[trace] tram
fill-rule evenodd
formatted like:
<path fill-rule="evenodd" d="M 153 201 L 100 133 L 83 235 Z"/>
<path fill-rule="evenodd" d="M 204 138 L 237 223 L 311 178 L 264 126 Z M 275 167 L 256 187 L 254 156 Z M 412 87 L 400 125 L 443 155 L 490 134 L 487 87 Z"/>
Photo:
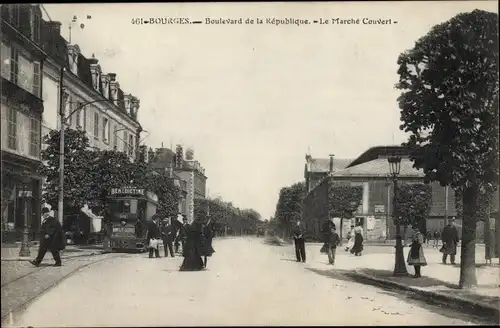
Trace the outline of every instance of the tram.
<path fill-rule="evenodd" d="M 154 193 L 142 188 L 131 187 L 111 188 L 106 200 L 106 206 L 107 210 L 110 235 L 110 244 L 112 251 L 138 251 L 142 252 L 146 250 L 148 246 L 147 233 L 147 224 L 156 212 L 158 204 L 158 196 Z"/>

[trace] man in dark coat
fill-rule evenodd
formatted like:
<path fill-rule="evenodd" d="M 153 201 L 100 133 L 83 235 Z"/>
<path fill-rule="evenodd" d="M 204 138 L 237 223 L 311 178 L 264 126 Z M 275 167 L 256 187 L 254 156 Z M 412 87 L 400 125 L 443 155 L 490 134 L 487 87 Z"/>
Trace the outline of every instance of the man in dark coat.
<path fill-rule="evenodd" d="M 182 248 L 183 251 L 187 240 L 187 236 L 189 225 L 186 217 L 183 217 L 183 223 L 181 227 L 179 228 L 179 232 L 177 238 L 177 242 L 179 242 L 180 241 Z M 178 252 L 178 249 L 175 251 Z"/>
<path fill-rule="evenodd" d="M 451 264 L 455 264 L 455 257 L 457 249 L 457 245 L 459 241 L 458 231 L 455 225 L 455 220 L 454 218 L 449 221 L 447 226 L 444 227 L 441 233 L 441 237 L 443 244 L 442 248 L 439 251 L 443 253 L 442 262 L 444 264 L 446 264 L 447 256 L 450 255 Z"/>
<path fill-rule="evenodd" d="M 51 253 L 55 261 L 55 266 L 60 266 L 63 264 L 61 262 L 60 251 L 65 248 L 64 233 L 63 229 L 59 221 L 52 216 L 49 209 L 44 207 L 42 210 L 43 221 L 40 228 L 40 242 L 38 254 L 34 261 L 30 261 L 30 263 L 38 267 L 42 261 L 48 249 Z"/>
<path fill-rule="evenodd" d="M 211 257 L 212 255 L 215 251 L 212 246 L 212 242 L 215 232 L 215 226 L 214 221 L 210 218 L 212 217 L 208 217 L 208 219 L 204 226 L 204 231 L 203 233 L 206 241 L 205 245 L 204 256 L 204 267 L 208 266 L 207 265 L 207 257 Z"/>
<path fill-rule="evenodd" d="M 330 264 L 334 265 L 335 261 L 336 249 L 340 242 L 340 237 L 336 231 L 336 227 L 332 218 L 325 223 L 323 228 L 324 240 L 324 245 L 322 250 L 327 253 L 329 262 Z"/>
<path fill-rule="evenodd" d="M 148 228 L 147 239 L 149 243 L 152 239 L 161 239 L 162 235 L 160 229 L 158 225 L 158 218 L 154 216 L 152 220 L 148 222 Z M 154 249 L 155 257 L 157 258 L 161 257 L 160 256 L 158 245 L 156 248 L 152 247 L 149 247 L 149 258 L 153 258 L 153 251 Z"/>
<path fill-rule="evenodd" d="M 161 229 L 162 236 L 164 248 L 164 256 L 168 258 L 168 251 L 170 251 L 171 258 L 172 257 L 174 257 L 173 243 L 175 236 L 175 229 L 171 223 L 170 218 L 166 218 L 163 222 Z"/>
<path fill-rule="evenodd" d="M 306 262 L 305 240 L 305 228 L 298 219 L 295 226 L 292 230 L 292 235 L 294 239 L 295 246 L 295 250 L 297 262 Z"/>

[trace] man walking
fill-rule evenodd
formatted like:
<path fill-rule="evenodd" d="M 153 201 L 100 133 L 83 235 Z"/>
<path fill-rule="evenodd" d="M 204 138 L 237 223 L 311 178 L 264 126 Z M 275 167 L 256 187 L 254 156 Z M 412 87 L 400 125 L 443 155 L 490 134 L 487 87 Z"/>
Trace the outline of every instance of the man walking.
<path fill-rule="evenodd" d="M 171 257 L 174 257 L 173 243 L 175 235 L 175 230 L 172 224 L 171 223 L 171 219 L 169 218 L 165 218 L 163 222 L 161 231 L 164 247 L 164 256 L 168 258 L 168 252 L 170 252 Z"/>
<path fill-rule="evenodd" d="M 437 248 L 438 248 L 439 240 L 441 236 L 441 234 L 439 230 L 440 229 L 435 229 L 434 234 L 434 247 Z"/>
<path fill-rule="evenodd" d="M 329 264 L 330 264 L 334 265 L 335 261 L 336 249 L 337 247 L 340 243 L 340 238 L 337 232 L 336 231 L 336 227 L 333 221 L 333 219 L 330 219 L 327 223 L 324 233 L 325 239 L 325 243 L 324 247 L 326 247 L 326 252 L 328 256 Z"/>
<path fill-rule="evenodd" d="M 42 215 L 43 221 L 40 228 L 40 241 L 38 254 L 35 260 L 30 261 L 31 264 L 38 267 L 42 261 L 48 249 L 51 253 L 55 261 L 55 266 L 60 266 L 63 264 L 61 262 L 60 251 L 65 248 L 64 233 L 63 229 L 59 221 L 52 216 L 49 209 L 44 207 L 42 210 Z"/>
<path fill-rule="evenodd" d="M 448 225 L 443 228 L 441 235 L 441 237 L 443 244 L 442 248 L 439 251 L 443 253 L 442 262 L 444 264 L 446 264 L 447 256 L 450 255 L 451 264 L 455 264 L 455 258 L 457 247 L 458 241 L 459 243 L 458 231 L 455 225 L 455 217 L 448 222 Z"/>
<path fill-rule="evenodd" d="M 297 262 L 306 262 L 305 240 L 304 236 L 305 232 L 305 229 L 301 223 L 299 219 L 298 221 L 297 219 L 296 226 L 293 228 L 292 233 L 294 240 L 295 246 L 295 250 Z"/>
<path fill-rule="evenodd" d="M 159 250 L 159 246 L 158 243 L 161 238 L 161 233 L 160 229 L 158 225 L 158 217 L 154 216 L 152 220 L 148 222 L 148 226 L 147 239 L 149 243 L 149 258 L 153 258 L 153 250 L 155 255 L 156 258 L 160 258 Z"/>

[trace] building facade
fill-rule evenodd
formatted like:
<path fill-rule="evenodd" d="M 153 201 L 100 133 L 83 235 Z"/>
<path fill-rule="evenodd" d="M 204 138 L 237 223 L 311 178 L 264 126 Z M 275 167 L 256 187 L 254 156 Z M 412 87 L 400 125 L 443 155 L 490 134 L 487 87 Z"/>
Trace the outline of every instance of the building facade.
<path fill-rule="evenodd" d="M 397 146 L 387 147 L 374 147 L 368 150 L 350 163 L 345 169 L 330 173 L 317 183 L 308 193 L 304 202 L 303 218 L 311 234 L 319 238 L 321 225 L 328 218 L 328 185 L 333 183 L 354 186 L 362 186 L 363 190 L 362 203 L 351 219 L 343 221 L 342 236 L 346 236 L 352 223 L 360 223 L 363 227 L 366 240 L 382 240 L 395 238 L 395 226 L 392 219 L 392 212 L 393 188 L 392 181 L 388 179 L 389 169 L 387 158 L 393 154 L 402 155 L 401 170 L 398 179 L 399 183 L 423 183 L 423 172 L 414 168 L 412 163 L 409 159 L 405 149 Z M 432 205 L 429 217 L 426 221 L 426 229 L 431 231 L 442 228 L 445 224 L 445 218 L 456 216 L 454 193 L 451 188 L 443 187 L 435 181 L 432 185 Z M 458 221 L 459 231 L 461 225 Z"/>
<path fill-rule="evenodd" d="M 1 119 L 2 201 L 1 205 L 2 225 L 2 236 L 4 241 L 12 241 L 21 238 L 22 231 L 26 226 L 31 234 L 39 230 L 39 222 L 35 217 L 40 217 L 41 204 L 41 187 L 42 179 L 37 172 L 40 164 L 41 124 L 44 108 L 41 72 L 47 55 L 41 46 L 41 11 L 39 5 L 26 5 L 11 4 L 0 6 L 1 22 Z"/>
<path fill-rule="evenodd" d="M 44 87 L 43 98 L 47 108 L 43 116 L 43 127 L 42 136 L 48 135 L 50 131 L 55 129 L 59 130 L 61 126 L 59 111 L 60 105 L 61 79 L 66 122 L 66 126 L 71 128 L 85 131 L 92 147 L 102 150 L 116 150 L 126 152 L 132 160 L 136 157 L 141 129 L 138 119 L 138 113 L 140 105 L 139 99 L 129 94 L 124 93 L 120 86 L 115 73 L 104 73 L 97 59 L 93 56 L 89 58 L 85 57 L 78 45 L 69 44 L 60 34 L 61 23 L 53 21 L 47 22 L 42 20 L 42 37 L 44 49 L 49 55 L 43 68 L 43 83 Z M 61 70 L 64 66 L 66 72 L 61 76 Z"/>

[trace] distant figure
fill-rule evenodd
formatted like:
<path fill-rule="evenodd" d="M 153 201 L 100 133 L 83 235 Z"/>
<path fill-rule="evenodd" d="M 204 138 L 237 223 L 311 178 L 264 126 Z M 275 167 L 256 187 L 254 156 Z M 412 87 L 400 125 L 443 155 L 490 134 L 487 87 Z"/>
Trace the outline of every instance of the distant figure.
<path fill-rule="evenodd" d="M 187 238 L 187 230 L 189 227 L 188 222 L 186 217 L 183 217 L 183 223 L 181 227 L 179 229 L 178 234 L 176 240 L 176 252 L 179 252 L 178 247 L 179 245 L 182 246 L 182 253 L 184 250 L 185 245 Z"/>
<path fill-rule="evenodd" d="M 439 251 L 443 253 L 442 262 L 444 264 L 446 264 L 447 256 L 450 255 L 451 264 L 455 264 L 455 257 L 457 249 L 457 245 L 459 241 L 458 231 L 455 225 L 455 217 L 448 222 L 448 225 L 443 228 L 441 235 L 441 237 L 443 244 L 442 248 Z"/>
<path fill-rule="evenodd" d="M 423 236 L 418 229 L 418 227 L 414 227 L 413 231 L 412 242 L 409 253 L 408 252 L 408 257 L 407 261 L 408 265 L 413 265 L 415 269 L 415 273 L 414 278 L 417 278 L 421 277 L 421 266 L 426 266 L 427 264 L 423 251 L 423 246 L 422 248 L 423 240 Z"/>
<path fill-rule="evenodd" d="M 38 267 L 42 261 L 48 249 L 51 253 L 55 261 L 55 266 L 61 266 L 62 264 L 60 254 L 61 250 L 65 249 L 65 235 L 62 227 L 59 221 L 50 214 L 51 212 L 48 208 L 44 207 L 42 210 L 42 215 L 43 221 L 40 228 L 40 242 L 39 247 L 38 254 L 35 260 L 30 261 L 31 264 Z"/>
<path fill-rule="evenodd" d="M 355 254 L 355 256 L 361 256 L 363 249 L 363 239 L 364 241 L 363 234 L 363 229 L 359 224 L 353 229 L 354 235 L 354 244 L 351 249 L 351 254 Z"/>
<path fill-rule="evenodd" d="M 297 220 L 296 225 L 292 230 L 292 235 L 294 240 L 296 257 L 296 261 L 299 262 L 306 262 L 305 240 L 304 235 L 305 233 L 305 229 L 301 223 L 300 220 Z"/>
<path fill-rule="evenodd" d="M 346 252 L 350 250 L 354 245 L 355 229 L 354 231 L 355 226 L 353 225 L 350 226 L 351 230 L 348 232 L 347 237 L 348 241 L 346 245 L 345 250 Z"/>
<path fill-rule="evenodd" d="M 180 268 L 180 271 L 199 271 L 204 269 L 204 265 L 202 257 L 203 251 L 205 244 L 203 233 L 203 224 L 197 219 L 190 225 L 187 224 L 184 226 L 185 230 L 186 240 L 183 246 L 183 255 L 184 259 Z"/>
<path fill-rule="evenodd" d="M 440 230 L 439 229 L 435 229 L 434 234 L 433 232 L 434 242 L 434 247 L 437 248 L 438 248 L 439 242 L 439 240 L 441 236 Z"/>
<path fill-rule="evenodd" d="M 215 232 L 215 226 L 214 222 L 209 215 L 207 222 L 203 225 L 204 231 L 203 229 L 203 234 L 205 238 L 205 248 L 203 253 L 204 257 L 204 266 L 206 269 L 207 265 L 207 257 L 211 257 L 212 255 L 215 251 L 212 246 L 212 242 Z"/>
<path fill-rule="evenodd" d="M 154 216 L 152 220 L 148 222 L 148 226 L 147 239 L 149 243 L 149 258 L 153 258 L 153 250 L 155 255 L 156 258 L 160 258 L 159 247 L 159 242 L 161 239 L 161 233 L 160 229 L 158 225 L 158 217 Z"/>
<path fill-rule="evenodd" d="M 170 218 L 165 218 L 162 225 L 161 230 L 162 237 L 164 248 L 164 256 L 168 258 L 168 254 L 169 250 L 170 252 L 171 257 L 174 257 L 173 242 L 173 241 L 175 237 L 175 229 L 171 223 Z"/>
<path fill-rule="evenodd" d="M 328 254 L 329 265 L 330 264 L 334 265 L 335 261 L 336 249 L 340 242 L 340 238 L 336 231 L 336 227 L 332 219 L 327 221 L 326 228 L 324 232 L 324 245 L 321 251 Z"/>

